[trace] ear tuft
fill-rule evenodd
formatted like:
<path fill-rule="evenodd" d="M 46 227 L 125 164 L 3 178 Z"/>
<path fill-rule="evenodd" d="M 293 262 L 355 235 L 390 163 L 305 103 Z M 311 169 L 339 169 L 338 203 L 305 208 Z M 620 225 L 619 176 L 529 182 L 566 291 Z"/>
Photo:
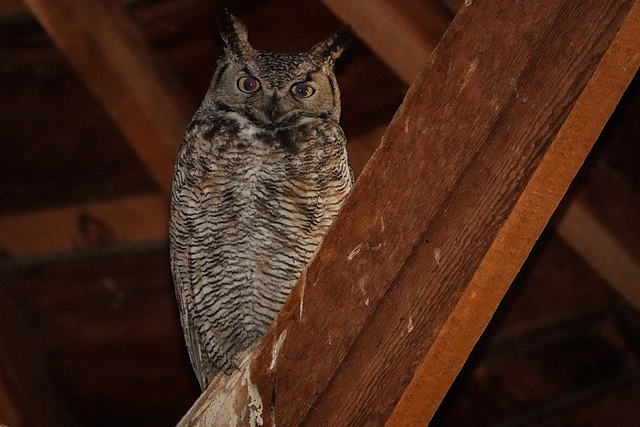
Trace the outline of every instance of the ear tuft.
<path fill-rule="evenodd" d="M 227 9 L 223 9 L 218 16 L 218 26 L 220 34 L 226 46 L 225 51 L 229 54 L 239 58 L 253 51 L 248 41 L 248 34 L 244 25 L 233 15 Z"/>
<path fill-rule="evenodd" d="M 319 60 L 332 67 L 336 60 L 341 56 L 352 37 L 353 33 L 349 26 L 345 26 L 324 41 L 318 44 L 311 49 L 312 55 L 318 57 Z"/>

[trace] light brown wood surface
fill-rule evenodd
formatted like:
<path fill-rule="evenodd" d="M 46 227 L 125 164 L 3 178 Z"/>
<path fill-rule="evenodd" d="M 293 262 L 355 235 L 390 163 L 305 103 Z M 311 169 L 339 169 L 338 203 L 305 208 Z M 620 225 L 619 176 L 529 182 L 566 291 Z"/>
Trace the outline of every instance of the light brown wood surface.
<path fill-rule="evenodd" d="M 179 84 L 153 53 L 139 27 L 135 25 L 120 2 L 116 0 L 55 0 L 24 0 L 60 50 L 67 58 L 94 95 L 100 101 L 168 197 L 175 155 L 182 140 L 188 119 L 195 109 L 191 106 Z"/>
<path fill-rule="evenodd" d="M 434 0 L 404 0 L 400 1 L 380 0 L 323 0 L 326 5 L 339 17 L 352 26 L 354 30 L 369 46 L 392 69 L 409 85 L 425 63 L 451 21 L 452 16 L 445 6 Z"/>
<path fill-rule="evenodd" d="M 6 215 L 0 217 L 0 250 L 7 259 L 38 256 L 62 252 L 78 251 L 107 246 L 154 241 L 165 241 L 167 236 L 168 206 L 165 197 L 157 195 L 131 197 L 44 210 L 36 212 Z"/>

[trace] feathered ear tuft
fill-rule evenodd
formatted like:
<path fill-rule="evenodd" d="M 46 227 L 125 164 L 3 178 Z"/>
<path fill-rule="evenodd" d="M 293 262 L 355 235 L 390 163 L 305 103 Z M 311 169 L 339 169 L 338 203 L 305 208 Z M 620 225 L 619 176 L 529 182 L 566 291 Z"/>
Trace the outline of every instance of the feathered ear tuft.
<path fill-rule="evenodd" d="M 220 34 L 226 46 L 225 50 L 227 53 L 236 57 L 241 57 L 252 52 L 253 50 L 248 41 L 248 34 L 244 25 L 226 9 L 225 9 L 220 12 L 218 19 L 218 26 Z"/>
<path fill-rule="evenodd" d="M 337 32 L 322 42 L 318 44 L 311 49 L 311 54 L 327 65 L 332 67 L 337 59 L 341 56 L 352 37 L 352 31 L 349 26 L 345 26 Z"/>

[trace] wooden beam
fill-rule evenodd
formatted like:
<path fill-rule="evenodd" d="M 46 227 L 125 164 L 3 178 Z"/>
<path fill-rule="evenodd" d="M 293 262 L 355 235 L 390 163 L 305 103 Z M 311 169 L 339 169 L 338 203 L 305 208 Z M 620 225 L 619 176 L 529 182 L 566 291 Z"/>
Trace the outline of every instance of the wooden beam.
<path fill-rule="evenodd" d="M 377 0 L 322 0 L 341 19 L 351 25 L 359 37 L 363 39 L 376 54 L 409 85 L 425 63 L 451 21 L 452 16 L 445 6 L 434 0 L 403 0 L 399 1 Z"/>
<path fill-rule="evenodd" d="M 194 110 L 175 79 L 158 60 L 148 45 L 142 32 L 128 15 L 121 2 L 114 0 L 25 0 L 58 47 L 67 58 L 95 96 L 103 105 L 168 197 L 175 154 L 184 134 L 185 127 Z"/>
<path fill-rule="evenodd" d="M 213 385 L 180 424 L 184 426 L 223 425 L 380 425 L 389 419 L 389 425 L 426 425 L 431 417 L 589 151 L 639 65 L 639 6 L 636 1 L 602 2 L 598 0 L 521 2 L 476 0 L 459 13 L 426 66 L 408 92 L 404 102 L 313 259 L 251 359 L 243 369 Z"/>
<path fill-rule="evenodd" d="M 378 53 L 383 61 L 407 82 L 411 82 L 439 39 L 437 31 L 426 22 L 421 26 L 412 25 L 415 20 L 414 13 L 428 14 L 427 9 L 417 10 L 405 2 L 390 3 L 384 6 L 394 11 L 379 8 L 373 3 L 353 4 L 345 2 L 327 0 L 326 3 L 341 17 L 357 29 L 363 27 L 359 34 L 372 50 Z M 577 206 L 567 206 L 566 213 L 570 218 L 556 223 L 564 228 L 558 231 L 571 247 L 583 256 L 587 262 L 607 280 L 613 288 L 621 292 L 634 307 L 638 307 L 640 288 L 636 288 L 637 279 L 633 279 L 640 264 L 640 252 L 633 254 L 628 253 L 628 249 L 620 245 L 619 239 L 604 238 L 613 234 L 622 235 L 611 229 L 616 225 L 611 222 L 598 221 L 590 215 L 587 209 L 576 199 Z M 367 154 L 371 154 L 380 138 L 373 134 L 373 139 L 368 144 L 363 137 L 352 147 L 359 161 L 354 163 L 354 169 L 358 170 Z M 386 25 L 393 26 L 393 30 L 382 31 L 388 35 L 378 34 L 372 24 L 373 18 L 365 20 L 369 14 L 377 18 L 378 14 L 397 18 L 387 18 Z M 450 0 L 440 0 L 453 14 L 465 4 L 471 5 L 472 1 Z M 428 43 L 412 44 L 415 50 L 404 48 L 408 40 L 413 39 L 432 40 Z M 439 25 L 446 28 L 447 23 L 443 20 Z M 603 245 L 607 245 L 609 251 L 602 251 Z M 617 264 L 612 262 L 617 259 L 621 260 Z M 578 230 L 578 223 L 582 227 Z"/>
<path fill-rule="evenodd" d="M 165 197 L 158 195 L 146 195 L 49 209 L 43 211 L 0 216 L 0 254 L 7 259 L 32 256 L 58 252 L 84 250 L 91 248 L 145 241 L 167 240 L 168 208 Z"/>
<path fill-rule="evenodd" d="M 640 216 L 640 201 L 626 182 L 602 163 L 598 163 L 589 172 L 584 183 L 574 192 L 561 209 L 554 225 L 557 233 L 579 254 L 615 289 L 637 310 L 640 311 L 640 240 L 640 227 L 637 220 Z"/>
<path fill-rule="evenodd" d="M 73 205 L 33 212 L 18 213 L 0 216 L 0 258 L 7 260 L 39 258 L 72 251 L 84 251 L 94 248 L 148 242 L 167 241 L 168 205 L 160 194 L 135 196 L 111 200 Z M 353 162 L 354 171 L 359 174 L 372 153 L 377 147 L 386 128 L 380 127 L 363 136 L 349 140 L 349 149 Z"/>

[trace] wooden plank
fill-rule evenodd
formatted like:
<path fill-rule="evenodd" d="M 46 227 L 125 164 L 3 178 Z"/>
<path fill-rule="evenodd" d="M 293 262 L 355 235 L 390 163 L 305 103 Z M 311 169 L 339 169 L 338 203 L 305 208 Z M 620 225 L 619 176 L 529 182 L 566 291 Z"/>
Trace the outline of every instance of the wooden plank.
<path fill-rule="evenodd" d="M 425 63 L 451 21 L 452 16 L 445 6 L 434 0 L 423 1 L 419 0 L 405 0 L 392 2 L 385 0 L 323 0 L 326 5 L 340 18 L 351 25 L 359 37 L 363 39 L 376 54 L 409 85 Z"/>
<path fill-rule="evenodd" d="M 165 197 L 158 195 L 148 195 L 48 209 L 36 212 L 0 216 L 0 252 L 4 258 L 10 259 L 58 252 L 84 250 L 97 247 L 146 241 L 167 240 L 168 208 Z"/>
<path fill-rule="evenodd" d="M 496 243 L 476 272 L 471 284 L 441 330 L 438 339 L 421 364 L 389 420 L 388 425 L 410 425 L 417 420 L 430 420 L 473 347 L 476 340 L 465 340 L 459 329 L 462 325 L 478 339 L 493 313 L 491 306 L 496 307 L 504 293 L 495 289 L 506 286 L 512 281 L 534 243 L 582 164 L 640 65 L 640 40 L 636 37 L 640 32 L 640 5 L 635 1 L 628 2 L 618 1 L 608 13 L 613 13 L 600 22 L 610 24 L 609 31 L 609 45 L 591 78 L 575 103 L 564 124 L 510 216 L 496 237 Z M 474 300 L 478 292 L 486 292 L 490 299 L 485 306 L 472 311 L 462 303 Z M 508 261 L 516 248 L 525 249 L 517 266 L 509 266 Z M 565 26 L 558 22 L 559 27 L 579 38 L 581 23 Z M 624 20 L 622 27 L 613 16 L 616 7 Z M 591 2 L 591 12 L 601 7 L 595 2 Z M 569 10 L 559 9 L 570 21 Z M 597 24 L 591 23 L 586 28 L 593 30 Z M 546 216 L 543 221 L 531 213 Z M 523 232 L 532 228 L 530 233 Z"/>
<path fill-rule="evenodd" d="M 415 13 L 428 14 L 428 10 L 417 10 L 405 2 L 390 3 L 384 6 L 393 11 L 377 7 L 374 3 L 364 2 L 366 4 L 347 6 L 345 2 L 337 1 L 333 7 L 337 14 L 356 28 L 365 27 L 359 34 L 368 45 L 393 69 L 407 82 L 411 82 L 439 39 L 437 32 L 426 23 L 422 26 L 413 26 L 409 20 Z M 640 251 L 629 253 L 629 246 L 621 245 L 620 238 L 624 238 L 623 234 L 615 232 L 616 223 L 609 221 L 597 221 L 577 198 L 575 202 L 577 206 L 568 206 L 566 210 L 567 219 L 556 222 L 564 229 L 558 231 L 571 247 L 582 255 L 617 290 L 637 309 L 640 299 L 640 286 L 638 286 L 640 262 Z M 363 142 L 367 138 L 362 138 L 354 146 L 355 157 L 354 168 L 360 171 L 363 163 L 362 159 L 368 157 L 374 150 L 379 138 L 373 131 L 371 142 Z M 395 17 L 403 17 L 403 19 L 389 20 L 387 25 L 394 27 L 386 37 L 377 33 L 371 25 L 374 20 L 364 22 L 364 17 L 369 15 L 378 16 L 378 14 Z M 441 0 L 453 14 L 465 4 L 471 5 L 472 1 Z M 429 43 L 411 44 L 417 50 L 405 49 L 407 41 L 416 38 L 433 41 Z M 330 7 L 335 2 L 325 1 Z M 618 238 L 610 238 L 614 233 Z M 440 25 L 446 27 L 444 20 Z M 611 197 L 615 197 L 615 193 L 611 193 Z M 399 60 L 398 55 L 404 56 Z"/>
<path fill-rule="evenodd" d="M 190 116 L 194 110 L 175 79 L 157 59 L 148 45 L 141 31 L 133 22 L 120 2 L 116 0 L 58 0 L 53 2 L 46 0 L 24 0 L 95 96 L 103 105 L 168 197 L 175 155 Z"/>
<path fill-rule="evenodd" d="M 179 425 L 341 425 L 380 425 L 390 418 L 389 425 L 426 425 L 580 166 L 638 66 L 638 4 L 634 1 L 601 2 L 597 0 L 521 2 L 477 0 L 459 13 L 407 96 L 315 256 L 248 364 L 207 391 Z"/>
<path fill-rule="evenodd" d="M 567 202 L 555 225 L 556 232 L 581 256 L 615 289 L 637 310 L 640 311 L 640 243 L 637 238 L 640 234 L 637 219 L 640 215 L 640 203 L 628 184 L 614 174 L 602 164 L 598 164 L 589 174 L 586 181 Z"/>

